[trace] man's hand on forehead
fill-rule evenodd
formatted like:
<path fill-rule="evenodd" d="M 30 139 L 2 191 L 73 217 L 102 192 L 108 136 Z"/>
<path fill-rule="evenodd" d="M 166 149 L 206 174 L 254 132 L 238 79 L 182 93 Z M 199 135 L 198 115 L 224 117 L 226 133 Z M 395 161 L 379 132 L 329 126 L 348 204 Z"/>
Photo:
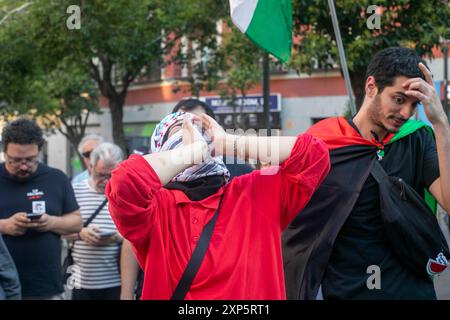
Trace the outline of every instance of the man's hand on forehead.
<path fill-rule="evenodd" d="M 424 107 L 427 116 L 431 123 L 442 120 L 442 117 L 446 117 L 441 104 L 440 99 L 435 89 L 433 80 L 433 76 L 431 72 L 423 63 L 419 63 L 418 66 L 424 75 L 425 79 L 419 78 L 413 78 L 409 79 L 401 85 L 406 89 L 405 94 L 412 97 L 416 98 L 421 101 Z"/>
<path fill-rule="evenodd" d="M 432 73 L 426 68 L 424 64 L 419 63 L 419 67 L 425 76 L 425 80 L 421 78 L 417 77 L 415 78 L 411 78 L 404 82 L 402 85 L 406 90 L 405 94 L 414 97 L 418 99 L 424 103 L 428 103 L 432 98 L 435 92 L 434 85 L 432 78 Z"/>

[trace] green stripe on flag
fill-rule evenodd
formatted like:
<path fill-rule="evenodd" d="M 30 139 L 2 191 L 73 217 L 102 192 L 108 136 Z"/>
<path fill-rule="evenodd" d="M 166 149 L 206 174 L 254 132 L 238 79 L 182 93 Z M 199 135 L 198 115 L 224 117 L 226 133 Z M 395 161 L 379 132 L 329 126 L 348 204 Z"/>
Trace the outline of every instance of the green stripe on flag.
<path fill-rule="evenodd" d="M 266 50 L 277 58 L 285 62 L 289 61 L 291 53 L 292 39 L 292 0 L 259 0 L 249 26 L 246 31 L 246 35 L 254 42 Z"/>

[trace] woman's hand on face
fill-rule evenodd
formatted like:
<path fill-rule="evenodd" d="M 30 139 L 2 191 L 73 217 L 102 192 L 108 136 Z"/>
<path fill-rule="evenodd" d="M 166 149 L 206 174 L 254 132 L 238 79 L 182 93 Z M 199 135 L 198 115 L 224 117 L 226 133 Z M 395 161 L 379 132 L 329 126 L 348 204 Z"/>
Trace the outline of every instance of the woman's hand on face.
<path fill-rule="evenodd" d="M 194 116 L 186 114 L 186 115 L 183 120 L 182 127 L 183 146 L 184 145 L 189 145 L 195 142 L 200 141 L 206 142 L 205 140 L 199 131 L 194 127 L 192 123 L 192 119 L 194 120 L 198 120 L 196 116 Z"/>
<path fill-rule="evenodd" d="M 211 156 L 216 156 L 223 155 L 225 151 L 226 141 L 227 135 L 223 128 L 211 117 L 205 114 L 198 115 L 190 115 L 185 117 L 183 121 L 183 127 L 182 125 L 183 135 L 183 144 L 186 145 L 191 144 L 198 141 L 202 141 L 206 144 L 210 144 L 210 148 Z M 199 131 L 194 127 L 193 122 L 199 124 L 205 132 L 207 137 L 207 142 Z"/>
<path fill-rule="evenodd" d="M 196 116 L 191 115 L 187 116 L 183 119 L 182 131 L 183 143 L 184 146 L 190 145 L 197 144 L 190 152 L 187 156 L 187 159 L 183 160 L 193 164 L 198 164 L 202 162 L 209 157 L 208 143 L 202 135 L 200 131 L 195 128 L 192 121 L 199 121 Z"/>
<path fill-rule="evenodd" d="M 213 156 L 223 155 L 225 153 L 226 139 L 227 135 L 223 128 L 211 117 L 205 114 L 201 114 L 198 118 L 201 120 L 202 126 L 206 133 L 212 144 L 212 150 L 211 152 Z"/>

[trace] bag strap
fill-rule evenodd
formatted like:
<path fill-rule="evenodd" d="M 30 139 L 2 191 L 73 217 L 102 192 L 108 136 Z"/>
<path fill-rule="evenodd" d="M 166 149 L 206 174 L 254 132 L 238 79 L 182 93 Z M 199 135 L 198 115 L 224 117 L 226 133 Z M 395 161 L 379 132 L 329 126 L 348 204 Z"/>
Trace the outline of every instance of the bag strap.
<path fill-rule="evenodd" d="M 214 215 L 204 228 L 202 232 L 198 243 L 195 248 L 184 272 L 170 300 L 183 300 L 188 292 L 193 281 L 200 267 L 210 243 L 211 237 L 217 220 L 221 205 L 223 194 L 220 198 L 218 207 Z"/>
<path fill-rule="evenodd" d="M 103 208 L 106 204 L 108 200 L 106 197 L 104 200 L 99 206 L 96 210 L 91 216 L 83 225 L 84 228 L 86 228 L 95 218 Z"/>
<path fill-rule="evenodd" d="M 385 177 L 388 176 L 388 175 L 384 169 L 381 165 L 378 160 L 375 160 L 371 172 L 372 175 L 379 185 Z"/>

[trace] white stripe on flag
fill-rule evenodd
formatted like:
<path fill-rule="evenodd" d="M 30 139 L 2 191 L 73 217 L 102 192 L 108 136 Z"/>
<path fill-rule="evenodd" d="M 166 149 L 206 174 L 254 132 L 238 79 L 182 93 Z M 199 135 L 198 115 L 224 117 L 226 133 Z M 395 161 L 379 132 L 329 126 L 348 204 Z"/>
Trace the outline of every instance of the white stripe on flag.
<path fill-rule="evenodd" d="M 259 0 L 230 0 L 230 11 L 232 20 L 237 27 L 241 30 L 241 32 L 245 33 L 253 17 L 258 1 Z"/>

